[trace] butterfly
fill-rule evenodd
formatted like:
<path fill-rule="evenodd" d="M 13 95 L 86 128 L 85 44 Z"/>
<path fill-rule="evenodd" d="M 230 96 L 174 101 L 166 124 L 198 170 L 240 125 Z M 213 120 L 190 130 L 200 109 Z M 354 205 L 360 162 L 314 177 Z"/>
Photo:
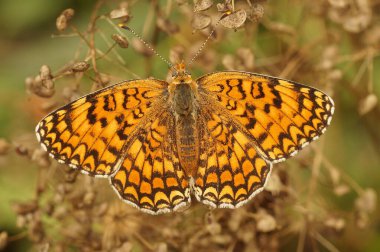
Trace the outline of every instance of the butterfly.
<path fill-rule="evenodd" d="M 37 137 L 43 149 L 60 162 L 91 176 L 108 178 L 112 187 L 123 201 L 149 214 L 157 214 L 171 212 L 186 208 L 190 203 L 192 194 L 199 201 L 213 208 L 236 208 L 242 206 L 264 189 L 269 177 L 274 163 L 281 162 L 294 155 L 304 147 L 324 133 L 332 118 L 334 111 L 334 102 L 329 96 L 314 88 L 287 80 L 248 72 L 232 71 L 211 73 L 194 80 L 186 70 L 184 63 L 175 65 L 170 82 L 156 79 L 129 80 L 110 86 L 80 98 L 50 113 L 37 124 L 36 131 Z"/>

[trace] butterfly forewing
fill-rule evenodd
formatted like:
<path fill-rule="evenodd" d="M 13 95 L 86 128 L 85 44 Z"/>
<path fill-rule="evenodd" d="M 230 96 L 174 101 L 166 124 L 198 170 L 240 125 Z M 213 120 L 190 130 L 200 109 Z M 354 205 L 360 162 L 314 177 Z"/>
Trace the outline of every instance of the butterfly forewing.
<path fill-rule="evenodd" d="M 290 156 L 296 155 L 297 151 L 322 134 L 330 122 L 334 109 L 334 105 L 331 98 L 319 90 L 289 81 L 267 76 L 243 72 L 218 72 L 201 77 L 197 81 L 200 93 L 213 99 L 215 108 L 229 114 L 234 121 L 244 128 L 245 133 L 253 139 L 259 151 L 261 151 L 266 159 L 275 162 L 283 161 Z"/>
<path fill-rule="evenodd" d="M 83 97 L 55 111 L 48 115 L 37 125 L 36 132 L 38 138 L 43 148 L 47 150 L 51 156 L 63 163 L 70 165 L 71 167 L 80 169 L 86 173 L 99 176 L 106 176 L 113 173 L 117 167 L 117 162 L 122 156 L 124 147 L 132 135 L 136 134 L 136 130 L 158 111 L 150 109 L 158 102 L 165 99 L 164 94 L 166 90 L 167 83 L 159 80 L 135 80 L 121 83 L 98 91 Z"/>

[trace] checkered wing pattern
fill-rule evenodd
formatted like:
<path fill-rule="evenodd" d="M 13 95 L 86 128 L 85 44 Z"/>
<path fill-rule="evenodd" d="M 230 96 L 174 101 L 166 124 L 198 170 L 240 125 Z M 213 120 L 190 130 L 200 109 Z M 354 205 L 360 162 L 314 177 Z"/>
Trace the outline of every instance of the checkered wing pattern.
<path fill-rule="evenodd" d="M 307 144 L 316 139 L 325 131 L 331 120 L 334 109 L 334 104 L 331 98 L 322 92 L 316 89 L 290 81 L 267 76 L 244 72 L 218 72 L 201 77 L 197 81 L 199 88 L 199 92 L 204 95 L 213 99 L 218 109 L 222 110 L 229 115 L 233 121 L 243 127 L 244 132 L 250 137 L 264 158 L 272 162 L 278 162 L 283 161 L 287 158 L 294 155 Z"/>

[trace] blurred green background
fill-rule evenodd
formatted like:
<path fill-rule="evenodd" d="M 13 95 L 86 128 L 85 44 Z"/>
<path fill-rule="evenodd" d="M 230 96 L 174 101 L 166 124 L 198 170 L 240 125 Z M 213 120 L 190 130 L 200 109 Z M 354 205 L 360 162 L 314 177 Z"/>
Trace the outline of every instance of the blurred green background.
<path fill-rule="evenodd" d="M 329 92 L 335 100 L 336 110 L 331 126 L 322 138 L 323 147 L 318 147 L 329 165 L 323 164 L 322 175 L 318 182 L 318 198 L 322 195 L 327 206 L 325 210 L 335 213 L 345 219 L 345 227 L 341 234 L 331 237 L 331 242 L 341 251 L 380 251 L 380 215 L 378 209 L 368 212 L 368 221 L 361 229 L 355 223 L 358 212 L 355 203 L 361 192 L 371 188 L 378 194 L 380 187 L 380 108 L 377 102 L 368 102 L 368 96 L 379 97 L 380 93 L 380 14 L 380 1 L 373 1 L 369 6 L 372 19 L 366 28 L 354 33 L 344 28 L 344 20 L 341 24 L 333 16 L 340 14 L 322 13 L 325 9 L 330 11 L 332 1 L 322 1 L 314 6 L 311 1 L 262 1 L 265 11 L 262 24 L 245 24 L 254 28 L 243 28 L 236 31 L 220 27 L 223 39 L 209 44 L 204 51 L 214 51 L 215 70 L 225 70 L 222 60 L 225 54 L 234 54 L 242 46 L 250 48 L 255 56 L 255 71 L 277 76 L 289 67 L 286 62 L 306 53 L 304 64 L 284 76 L 299 82 L 311 84 Z M 27 157 L 17 154 L 19 143 L 28 142 L 36 144 L 33 131 L 36 124 L 44 114 L 38 104 L 40 100 L 27 93 L 25 87 L 25 78 L 37 75 L 41 66 L 47 64 L 55 73 L 73 59 L 80 48 L 85 47 L 78 36 L 59 37 L 55 24 L 56 19 L 65 8 L 73 8 L 76 14 L 71 22 L 81 31 L 86 30 L 95 1 L 1 0 L 0 8 L 0 138 L 5 139 L 10 146 L 6 154 L 0 155 L 0 231 L 6 231 L 9 237 L 14 237 L 6 249 L 23 251 L 30 248 L 31 244 L 26 235 L 16 236 L 24 230 L 16 226 L 16 215 L 12 209 L 12 202 L 31 200 L 35 197 L 39 167 Z M 152 76 L 162 79 L 166 79 L 167 67 L 157 57 L 145 58 L 131 49 L 114 48 L 126 63 L 121 69 L 105 60 L 99 60 L 98 68 L 113 77 L 110 81 Z M 203 41 L 204 37 L 192 31 L 190 17 L 177 10 L 181 8 L 176 1 L 157 1 L 164 11 L 168 2 L 172 4 L 169 18 L 180 26 L 179 34 L 171 36 L 161 32 L 155 42 L 157 50 L 166 58 L 170 48 L 186 40 L 188 46 L 194 41 Z M 132 18 L 130 26 L 150 40 L 154 35 L 151 30 L 143 32 L 145 22 L 155 22 L 147 20 L 151 3 L 147 1 L 129 1 Z M 293 189 L 305 191 L 311 177 L 311 169 L 299 169 L 301 161 L 289 160 L 289 175 Z M 332 167 L 338 170 L 341 178 L 339 185 L 348 185 L 348 192 L 339 197 L 334 192 L 329 171 Z M 336 81 L 328 76 L 332 72 L 317 69 L 329 56 L 339 76 Z M 94 73 L 91 69 L 81 81 L 80 95 L 90 91 Z M 116 31 L 106 20 L 101 20 L 96 25 L 108 37 Z M 107 1 L 99 10 L 98 15 L 105 15 L 118 6 L 118 1 Z M 57 90 L 55 98 L 62 105 L 64 103 L 60 92 L 69 80 L 55 82 Z M 194 78 L 206 73 L 201 63 L 193 68 Z M 100 36 L 96 36 L 97 45 L 104 53 L 109 48 Z M 298 241 L 292 239 L 281 251 L 294 250 Z M 330 57 L 327 47 L 336 46 L 337 52 Z M 372 45 L 362 38 L 371 35 L 375 37 Z M 368 105 L 370 110 L 363 114 L 358 113 Z M 84 61 L 83 49 L 77 58 Z M 152 68 L 146 67 L 147 61 L 151 62 Z M 358 14 L 347 10 L 351 16 Z M 371 197 L 369 204 L 376 204 Z M 306 162 L 306 167 L 311 167 L 310 162 Z M 360 4 L 355 9 L 360 12 Z M 322 246 L 321 251 L 329 250 Z M 71 30 L 63 34 L 72 34 Z"/>

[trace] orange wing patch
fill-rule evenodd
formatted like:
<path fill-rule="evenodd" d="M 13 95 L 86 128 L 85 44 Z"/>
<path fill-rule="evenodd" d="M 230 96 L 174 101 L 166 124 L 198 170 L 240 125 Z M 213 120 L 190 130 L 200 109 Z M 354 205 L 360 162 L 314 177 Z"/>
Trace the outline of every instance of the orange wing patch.
<path fill-rule="evenodd" d="M 310 142 L 318 138 L 325 131 L 331 120 L 334 109 L 334 104 L 331 98 L 320 91 L 316 89 L 292 82 L 272 77 L 243 72 L 220 72 L 208 75 L 197 80 L 201 94 L 214 98 L 213 104 L 222 109 L 225 113 L 229 113 L 235 122 L 244 127 L 245 132 L 254 140 L 257 146 L 263 153 L 264 157 L 273 162 L 278 162 L 283 161 L 287 158 L 294 155 Z"/>
<path fill-rule="evenodd" d="M 124 82 L 98 91 L 83 97 L 55 111 L 48 115 L 37 125 L 36 130 L 37 137 L 44 149 L 48 151 L 53 158 L 74 168 L 79 168 L 82 172 L 97 176 L 107 176 L 115 172 L 117 162 L 120 158 L 123 149 L 130 137 L 153 113 L 150 108 L 154 105 L 155 101 L 162 99 L 162 94 L 167 83 L 159 80 L 139 80 L 135 81 Z"/>
<path fill-rule="evenodd" d="M 200 121 L 201 135 L 200 139 L 201 145 L 201 153 L 199 167 L 195 180 L 194 189 L 195 195 L 198 200 L 212 207 L 231 208 L 237 208 L 244 204 L 258 193 L 262 191 L 270 174 L 271 168 L 271 163 L 262 158 L 256 150 L 250 139 L 240 130 L 234 124 L 230 119 L 217 112 L 212 112 L 208 110 L 203 110 Z"/>
<path fill-rule="evenodd" d="M 179 157 L 173 137 L 175 133 L 175 121 L 173 115 L 165 111 L 155 119 L 146 124 L 145 128 L 141 128 L 134 138 L 129 144 L 125 151 L 125 159 L 121 164 L 120 168 L 110 179 L 111 184 L 120 197 L 128 203 L 141 210 L 148 213 L 155 214 L 175 211 L 190 204 L 190 191 L 187 177 L 179 162 Z"/>

